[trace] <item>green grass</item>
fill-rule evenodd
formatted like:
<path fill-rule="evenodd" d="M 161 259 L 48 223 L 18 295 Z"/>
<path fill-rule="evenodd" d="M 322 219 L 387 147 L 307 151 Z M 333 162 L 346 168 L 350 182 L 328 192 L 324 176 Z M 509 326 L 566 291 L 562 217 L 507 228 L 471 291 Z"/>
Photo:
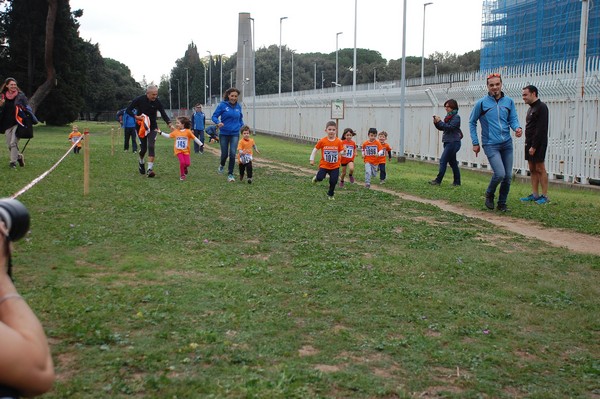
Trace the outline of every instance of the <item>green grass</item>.
<path fill-rule="evenodd" d="M 225 176 L 216 174 L 217 159 L 213 154 L 193 155 L 188 181 L 180 183 L 171 140 L 159 138 L 155 180 L 139 176 L 134 155 L 123 152 L 120 131 L 113 156 L 108 125 L 92 125 L 90 195 L 83 196 L 83 155 L 69 155 L 53 173 L 19 198 L 31 211 L 31 233 L 15 245 L 15 283 L 42 320 L 49 337 L 59 379 L 48 398 L 162 397 L 175 398 L 408 398 L 413 397 L 488 398 L 589 398 L 599 394 L 599 257 L 576 254 L 501 230 L 490 224 L 356 185 L 336 191 L 336 202 L 327 201 L 325 184 L 311 185 L 308 177 L 257 165 L 254 184 L 226 183 Z M 410 162 L 390 165 L 388 189 L 456 202 L 480 210 L 487 177 L 465 170 L 461 189 L 427 186 L 436 166 Z M 597 234 L 598 207 L 597 198 L 587 192 L 552 189 L 552 207 L 530 207 L 514 203 L 511 215 L 557 226 Z M 66 151 L 68 129 L 40 128 L 26 150 L 26 168 L 0 173 L 1 196 L 11 195 L 48 168 Z M 307 167 L 311 146 L 260 136 L 255 137 L 264 158 Z M 516 183 L 510 198 L 527 192 L 527 186 Z M 588 203 L 588 214 L 576 223 L 571 220 Z"/>

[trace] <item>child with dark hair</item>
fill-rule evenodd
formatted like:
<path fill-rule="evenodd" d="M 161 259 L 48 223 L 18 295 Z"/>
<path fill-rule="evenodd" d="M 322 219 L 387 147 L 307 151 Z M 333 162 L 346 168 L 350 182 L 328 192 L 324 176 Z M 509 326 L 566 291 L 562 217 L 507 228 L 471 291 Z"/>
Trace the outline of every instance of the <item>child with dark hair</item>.
<path fill-rule="evenodd" d="M 318 141 L 311 154 L 309 160 L 311 165 L 314 165 L 316 152 L 321 150 L 321 158 L 319 164 L 319 168 L 316 174 L 312 179 L 313 184 L 324 180 L 327 174 L 329 174 L 329 182 L 328 199 L 334 200 L 334 191 L 338 181 L 339 175 L 339 170 L 341 163 L 341 157 L 344 151 L 344 146 L 342 142 L 337 136 L 337 124 L 333 121 L 329 121 L 326 125 L 325 131 L 327 135 Z"/>
<path fill-rule="evenodd" d="M 184 181 L 188 172 L 188 168 L 191 164 L 190 157 L 190 140 L 192 140 L 201 147 L 204 145 L 193 133 L 191 130 L 191 122 L 189 118 L 185 117 L 178 117 L 175 126 L 170 134 L 164 132 L 160 132 L 163 137 L 174 139 L 174 153 L 178 158 L 180 166 L 180 180 Z"/>
<path fill-rule="evenodd" d="M 239 140 L 238 147 L 238 160 L 240 177 L 240 181 L 244 180 L 244 175 L 247 171 L 248 180 L 247 178 L 248 185 L 252 183 L 253 173 L 253 166 L 252 162 L 253 158 L 253 151 L 254 149 L 257 153 L 261 153 L 258 150 L 254 141 L 250 136 L 250 126 L 244 125 L 240 131 L 243 137 Z"/>
<path fill-rule="evenodd" d="M 344 154 L 342 155 L 341 162 L 340 188 L 344 188 L 344 179 L 348 170 L 349 177 L 350 183 L 354 183 L 354 161 L 356 154 L 357 144 L 353 141 L 353 137 L 357 134 L 350 128 L 346 128 L 343 132 L 342 138 L 342 142 L 344 146 Z"/>
<path fill-rule="evenodd" d="M 378 167 L 380 174 L 380 184 L 385 184 L 386 179 L 387 175 L 386 170 L 386 162 L 387 158 L 391 159 L 391 150 L 392 150 L 391 146 L 387 143 L 388 133 L 384 131 L 378 132 L 378 141 L 381 143 L 383 151 L 384 151 L 382 155 L 378 156 Z"/>

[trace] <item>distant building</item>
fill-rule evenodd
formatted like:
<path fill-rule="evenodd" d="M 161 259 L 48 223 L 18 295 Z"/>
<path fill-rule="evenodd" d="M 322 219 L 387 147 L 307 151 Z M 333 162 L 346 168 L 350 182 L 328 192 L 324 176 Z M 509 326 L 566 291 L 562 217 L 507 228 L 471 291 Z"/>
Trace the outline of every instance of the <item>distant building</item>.
<path fill-rule="evenodd" d="M 480 64 L 482 70 L 491 69 L 503 66 L 509 66 L 576 59 L 578 58 L 582 0 L 483 0 L 482 15 L 482 34 Z M 589 0 L 587 56 L 600 56 L 600 1 Z"/>

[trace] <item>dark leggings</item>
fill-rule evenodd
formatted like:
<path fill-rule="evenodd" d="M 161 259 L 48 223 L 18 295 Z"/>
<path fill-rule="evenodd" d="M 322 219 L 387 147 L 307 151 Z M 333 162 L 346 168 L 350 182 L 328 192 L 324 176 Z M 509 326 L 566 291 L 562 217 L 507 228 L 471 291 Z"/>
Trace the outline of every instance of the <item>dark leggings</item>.
<path fill-rule="evenodd" d="M 141 143 L 140 146 L 140 150 L 139 155 L 140 159 L 143 159 L 147 150 L 150 157 L 155 157 L 155 144 L 157 133 L 156 129 L 152 131 L 148 132 L 144 138 L 140 138 Z"/>
<path fill-rule="evenodd" d="M 327 195 L 331 197 L 334 196 L 334 191 L 338 181 L 339 175 L 339 168 L 333 169 L 329 169 L 319 168 L 316 176 L 316 180 L 320 182 L 324 180 L 327 174 L 329 174 L 329 189 Z"/>
<path fill-rule="evenodd" d="M 252 161 L 248 162 L 250 163 L 245 164 L 239 163 L 239 168 L 240 180 L 243 179 L 245 173 L 247 170 L 247 175 L 250 180 L 253 176 L 253 170 Z"/>

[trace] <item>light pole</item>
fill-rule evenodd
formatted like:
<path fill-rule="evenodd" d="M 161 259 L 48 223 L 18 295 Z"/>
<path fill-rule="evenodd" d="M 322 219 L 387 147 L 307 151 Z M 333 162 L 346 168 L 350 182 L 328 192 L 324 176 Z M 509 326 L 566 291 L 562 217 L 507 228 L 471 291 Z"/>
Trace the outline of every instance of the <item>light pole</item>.
<path fill-rule="evenodd" d="M 314 62 L 314 89 L 315 91 L 317 87 L 316 72 L 317 68 L 316 67 L 316 62 Z"/>
<path fill-rule="evenodd" d="M 249 17 L 252 23 L 252 58 L 253 56 L 252 63 L 253 67 L 252 68 L 253 76 L 252 80 L 253 94 L 253 115 L 252 130 L 254 136 L 256 133 L 256 107 L 255 103 L 256 97 L 256 82 L 255 59 L 255 35 L 254 18 Z"/>
<path fill-rule="evenodd" d="M 421 86 L 425 85 L 424 84 L 424 56 L 425 36 L 425 22 L 426 10 L 426 6 L 433 4 L 433 2 L 428 2 L 423 4 L 423 9 L 424 7 L 423 14 L 423 27 L 422 48 L 422 52 L 421 73 Z"/>
<path fill-rule="evenodd" d="M 181 108 L 180 99 L 180 80 L 178 79 L 176 79 L 178 83 L 178 110 L 182 109 Z M 178 114 L 179 116 L 179 111 Z"/>
<path fill-rule="evenodd" d="M 374 73 L 373 77 L 374 76 L 373 80 L 374 84 L 374 89 L 376 85 L 376 74 L 377 68 L 373 68 Z"/>
<path fill-rule="evenodd" d="M 169 76 L 169 101 L 170 107 L 169 107 L 172 114 L 172 92 L 171 83 L 171 79 Z"/>
<path fill-rule="evenodd" d="M 242 103 L 244 102 L 245 98 L 245 93 L 246 77 L 245 73 L 246 57 L 246 44 L 249 40 L 243 40 L 243 47 L 242 68 Z"/>
<path fill-rule="evenodd" d="M 295 50 L 291 50 L 291 91 L 293 97 L 294 89 L 294 54 Z"/>
<path fill-rule="evenodd" d="M 223 64 L 222 66 L 223 60 L 223 54 L 221 54 L 219 55 L 220 63 L 220 97 L 218 98 L 222 98 L 223 96 L 223 92 L 222 88 L 223 84 Z"/>
<path fill-rule="evenodd" d="M 355 11 L 354 32 L 354 42 L 353 63 L 353 92 L 357 91 L 356 90 L 357 68 L 357 0 L 355 0 Z"/>
<path fill-rule="evenodd" d="M 340 32 L 336 33 L 336 68 L 335 75 L 336 89 L 335 89 L 337 92 L 338 82 L 339 84 L 338 79 L 338 38 L 340 34 L 343 34 L 343 32 Z"/>
<path fill-rule="evenodd" d="M 324 88 L 324 80 L 325 82 L 324 75 L 324 71 L 321 71 L 321 81 L 322 83 L 321 88 L 322 92 Z"/>
<path fill-rule="evenodd" d="M 189 104 L 189 68 L 187 67 L 185 68 L 186 72 L 186 87 L 187 105 L 187 110 L 189 110 L 190 109 Z"/>
<path fill-rule="evenodd" d="M 283 20 L 289 18 L 287 17 L 281 17 L 280 20 L 280 33 L 279 54 L 279 88 L 278 92 L 279 100 L 279 104 L 281 104 L 281 90 L 282 70 L 282 22 Z"/>
<path fill-rule="evenodd" d="M 204 69 L 204 105 L 206 105 L 207 101 L 207 84 L 206 67 L 203 63 L 202 65 Z"/>
<path fill-rule="evenodd" d="M 209 96 L 208 100 L 212 106 L 212 89 L 211 85 L 212 79 L 212 66 L 211 68 L 212 60 L 212 54 L 211 52 L 207 50 L 207 53 L 209 53 L 209 80 L 208 84 L 209 88 Z"/>

